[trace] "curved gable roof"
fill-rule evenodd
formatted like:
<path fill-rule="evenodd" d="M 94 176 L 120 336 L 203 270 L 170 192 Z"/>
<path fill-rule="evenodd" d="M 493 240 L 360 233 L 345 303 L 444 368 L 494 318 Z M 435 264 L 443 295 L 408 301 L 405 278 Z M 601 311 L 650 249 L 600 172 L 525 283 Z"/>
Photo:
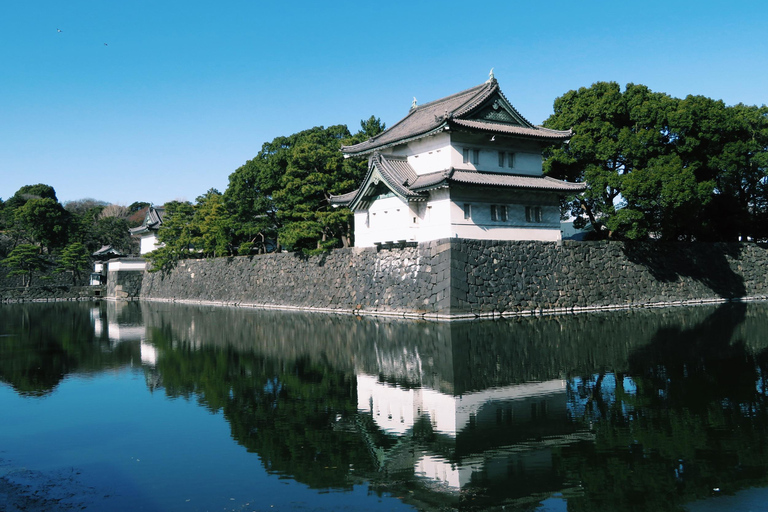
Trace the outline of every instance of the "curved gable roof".
<path fill-rule="evenodd" d="M 342 152 L 349 156 L 362 155 L 394 146 L 448 129 L 452 126 L 465 129 L 482 130 L 502 134 L 553 141 L 567 139 L 572 135 L 571 131 L 557 131 L 535 126 L 525 119 L 509 102 L 501 91 L 497 81 L 493 78 L 481 84 L 466 90 L 426 104 L 413 107 L 403 119 L 373 138 L 353 146 L 342 146 Z"/>

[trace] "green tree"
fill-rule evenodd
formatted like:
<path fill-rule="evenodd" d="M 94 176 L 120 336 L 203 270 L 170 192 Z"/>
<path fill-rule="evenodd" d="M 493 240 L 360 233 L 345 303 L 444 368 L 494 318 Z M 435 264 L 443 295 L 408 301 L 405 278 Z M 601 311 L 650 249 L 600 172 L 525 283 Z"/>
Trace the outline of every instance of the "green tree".
<path fill-rule="evenodd" d="M 256 158 L 248 161 L 229 176 L 229 184 L 223 196 L 233 227 L 232 245 L 242 246 L 246 255 L 252 247 L 256 247 L 258 252 L 264 252 L 267 240 L 276 240 L 279 226 L 275 204 L 271 196 L 272 192 L 279 186 L 271 160 L 275 151 L 269 144 L 264 144 L 262 150 Z"/>
<path fill-rule="evenodd" d="M 15 247 L 18 243 L 33 243 L 37 242 L 33 234 L 27 229 L 27 225 L 17 219 L 17 213 L 29 201 L 33 199 L 50 199 L 57 203 L 55 190 L 50 185 L 38 184 L 36 185 L 27 185 L 22 187 L 11 197 L 6 201 L 1 214 L 0 224 L 11 241 L 11 245 Z"/>
<path fill-rule="evenodd" d="M 577 226 L 591 223 L 599 236 L 638 239 L 650 237 L 671 240 L 737 240 L 740 236 L 759 237 L 766 211 L 765 188 L 768 115 L 765 107 L 726 106 L 723 102 L 699 96 L 689 96 L 682 100 L 650 91 L 646 86 L 628 84 L 623 92 L 617 83 L 599 82 L 588 88 L 570 91 L 555 101 L 555 112 L 544 124 L 552 129 L 573 129 L 574 134 L 570 141 L 550 150 L 544 167 L 549 176 L 587 183 L 586 193 L 568 203 L 569 213 L 576 217 Z"/>
<path fill-rule="evenodd" d="M 128 221 L 124 218 L 112 217 L 105 217 L 96 220 L 93 226 L 93 244 L 88 247 L 89 251 L 92 247 L 94 252 L 103 246 L 110 245 L 116 250 L 126 254 L 138 253 L 138 242 L 130 234 Z"/>
<path fill-rule="evenodd" d="M 207 193 L 197 198 L 192 222 L 195 235 L 192 242 L 195 248 L 200 251 L 202 255 L 215 257 L 231 254 L 230 237 L 230 226 L 229 217 L 224 202 L 223 196 L 217 189 L 210 189 Z"/>
<path fill-rule="evenodd" d="M 26 185 L 20 188 L 7 202 L 10 209 L 14 210 L 22 206 L 31 199 L 51 199 L 58 202 L 54 188 L 48 185 L 42 184 L 37 184 L 35 185 Z"/>
<path fill-rule="evenodd" d="M 68 240 L 68 226 L 70 219 L 70 215 L 55 199 L 47 198 L 34 198 L 29 200 L 22 206 L 15 211 L 14 218 L 16 225 L 34 241 L 38 242 L 43 247 L 50 250 L 63 246 Z"/>
<path fill-rule="evenodd" d="M 385 126 L 379 119 L 372 116 L 361 122 L 361 130 L 353 136 L 345 126 L 317 127 L 285 137 L 279 137 L 264 145 L 258 155 L 233 173 L 224 196 L 235 230 L 234 245 L 263 242 L 268 238 L 277 237 L 280 244 L 291 250 L 309 250 L 348 246 L 351 242 L 352 233 L 351 212 L 345 208 L 334 209 L 329 203 L 329 196 L 354 190 L 366 172 L 366 163 L 359 160 L 344 159 L 339 150 L 342 144 L 353 144 L 378 134 Z"/>
<path fill-rule="evenodd" d="M 194 222 L 194 207 L 190 202 L 173 201 L 165 205 L 166 212 L 163 223 L 158 232 L 158 239 L 162 246 L 146 255 L 151 264 L 149 271 L 170 271 L 180 259 L 188 258 L 193 254 L 194 246 L 194 241 L 198 234 L 195 229 Z"/>
<path fill-rule="evenodd" d="M 28 288 L 31 283 L 33 274 L 42 270 L 46 267 L 46 262 L 41 256 L 39 247 L 32 244 L 19 244 L 9 253 L 8 257 L 3 260 L 3 265 L 11 269 L 8 275 L 21 275 L 23 280 L 23 285 Z"/>
<path fill-rule="evenodd" d="M 82 275 L 90 270 L 91 266 L 91 260 L 89 251 L 81 242 L 75 242 L 66 246 L 62 251 L 59 257 L 58 262 L 57 273 L 64 272 L 72 272 L 72 284 L 75 285 L 81 280 Z"/>

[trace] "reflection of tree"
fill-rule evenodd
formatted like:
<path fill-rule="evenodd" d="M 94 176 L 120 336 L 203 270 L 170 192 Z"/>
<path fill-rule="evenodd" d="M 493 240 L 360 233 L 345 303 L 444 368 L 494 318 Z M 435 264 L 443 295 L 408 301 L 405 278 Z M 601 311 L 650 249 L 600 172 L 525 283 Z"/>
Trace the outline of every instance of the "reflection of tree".
<path fill-rule="evenodd" d="M 52 304 L 26 304 L 0 307 L 0 332 L 3 336 L 0 346 L 0 380 L 9 383 L 20 395 L 41 396 L 51 392 L 66 375 L 74 372 L 93 371 L 130 362 L 132 347 L 119 345 L 114 351 L 104 350 L 101 343 L 95 339 L 90 317 L 91 304 L 75 304 L 56 303 Z"/>
<path fill-rule="evenodd" d="M 744 318 L 745 305 L 724 305 L 699 324 L 689 328 L 667 328 L 657 331 L 650 344 L 635 351 L 629 358 L 627 375 L 599 374 L 572 380 L 572 409 L 580 420 L 591 426 L 595 434 L 595 443 L 574 445 L 561 451 L 561 468 L 583 484 L 584 495 L 569 500 L 569 510 L 679 510 L 684 503 L 710 495 L 715 487 L 729 493 L 751 485 L 768 483 L 768 411 L 765 394 L 758 385 L 766 366 L 739 342 L 731 342 L 732 335 Z"/>
<path fill-rule="evenodd" d="M 244 351 L 239 352 L 231 348 L 205 346 L 197 350 L 190 350 L 182 344 L 172 343 L 172 338 L 161 330 L 155 330 L 151 337 L 160 350 L 157 367 L 168 396 L 196 397 L 199 402 L 214 412 L 221 410 L 231 427 L 233 438 L 250 451 L 257 453 L 268 471 L 287 475 L 314 488 L 349 488 L 355 481 L 355 473 L 350 468 L 362 474 L 371 470 L 373 465 L 365 444 L 356 431 L 354 421 L 357 410 L 357 401 L 354 375 L 335 371 L 328 366 L 309 362 L 304 359 L 281 361 Z"/>

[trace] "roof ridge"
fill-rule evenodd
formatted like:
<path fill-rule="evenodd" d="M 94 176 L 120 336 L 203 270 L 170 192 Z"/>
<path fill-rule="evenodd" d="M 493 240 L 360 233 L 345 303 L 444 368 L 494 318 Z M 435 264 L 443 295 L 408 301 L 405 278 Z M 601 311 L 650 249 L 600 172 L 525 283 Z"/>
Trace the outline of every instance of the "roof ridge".
<path fill-rule="evenodd" d="M 434 104 L 454 99 L 460 96 L 474 91 L 482 88 L 489 85 L 489 82 L 486 81 L 481 84 L 453 94 L 426 103 L 421 105 L 417 105 L 412 111 L 417 111 L 417 110 L 426 108 L 434 105 Z"/>

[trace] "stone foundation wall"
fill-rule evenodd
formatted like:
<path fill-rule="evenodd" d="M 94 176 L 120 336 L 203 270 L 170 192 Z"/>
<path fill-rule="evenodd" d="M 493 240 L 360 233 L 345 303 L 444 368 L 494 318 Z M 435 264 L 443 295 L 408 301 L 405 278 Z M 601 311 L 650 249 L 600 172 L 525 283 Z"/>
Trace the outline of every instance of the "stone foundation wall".
<path fill-rule="evenodd" d="M 339 249 L 326 254 L 307 257 L 292 253 L 284 253 L 255 256 L 182 261 L 170 274 L 146 272 L 140 295 L 144 299 L 234 304 L 266 307 L 420 314 L 441 312 L 448 307 L 450 278 L 449 244 L 431 242 L 420 246 L 378 251 L 374 248 Z"/>
<path fill-rule="evenodd" d="M 586 242 L 565 241 L 560 243 L 479 241 L 451 241 L 451 312 L 482 314 L 491 311 L 510 313 L 569 310 L 584 308 L 620 307 L 744 298 L 768 298 L 768 248 L 754 244 L 717 244 Z"/>
<path fill-rule="evenodd" d="M 45 286 L 32 286 L 26 287 L 16 287 L 0 289 L 0 303 L 46 302 L 82 300 L 92 300 L 101 298 L 103 294 L 103 287 L 95 286 L 43 285 Z"/>
<path fill-rule="evenodd" d="M 398 249 L 340 249 L 324 255 L 308 257 L 286 253 L 257 256 L 182 261 L 171 273 L 145 273 L 140 293 L 143 299 L 243 305 L 264 307 L 350 311 L 369 314 L 388 314 L 453 318 L 569 311 L 592 308 L 625 307 L 744 298 L 768 298 L 768 248 L 754 244 L 664 244 L 605 242 L 513 242 L 446 239 Z"/>

